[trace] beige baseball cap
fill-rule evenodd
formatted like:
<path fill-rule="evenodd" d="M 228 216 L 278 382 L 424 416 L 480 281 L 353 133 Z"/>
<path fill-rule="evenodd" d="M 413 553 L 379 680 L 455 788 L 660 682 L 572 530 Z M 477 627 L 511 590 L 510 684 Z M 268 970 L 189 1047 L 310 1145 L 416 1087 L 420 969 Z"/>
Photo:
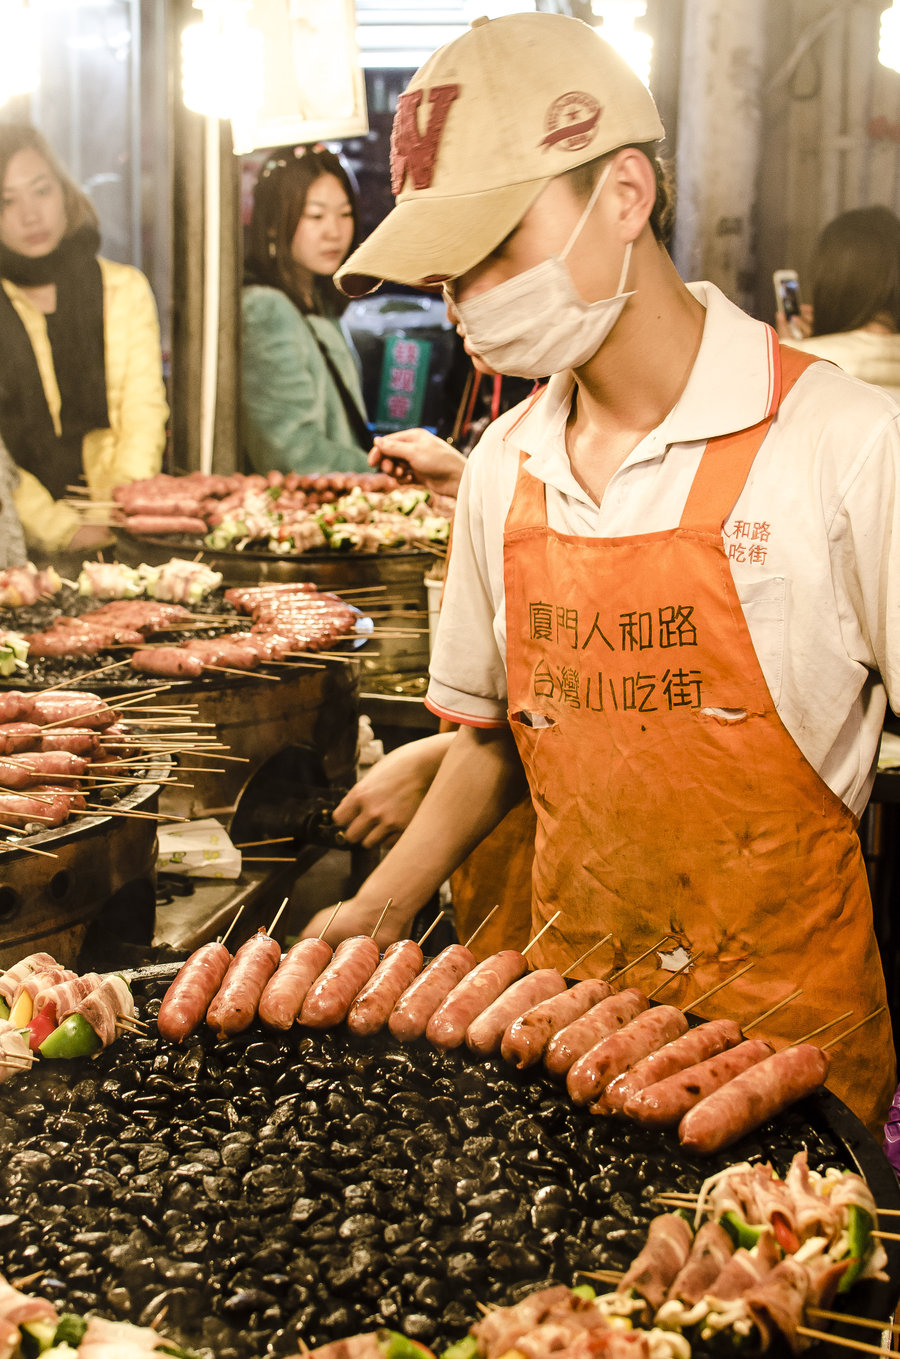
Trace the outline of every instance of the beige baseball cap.
<path fill-rule="evenodd" d="M 621 146 L 654 142 L 665 134 L 652 96 L 626 61 L 588 23 L 550 12 L 522 12 L 495 19 L 476 19 L 467 33 L 437 51 L 417 72 L 399 99 L 391 137 L 391 183 L 397 206 L 336 272 L 336 280 L 345 295 L 362 296 L 386 280 L 424 287 L 461 275 L 481 261 L 509 235 L 550 179 Z"/>

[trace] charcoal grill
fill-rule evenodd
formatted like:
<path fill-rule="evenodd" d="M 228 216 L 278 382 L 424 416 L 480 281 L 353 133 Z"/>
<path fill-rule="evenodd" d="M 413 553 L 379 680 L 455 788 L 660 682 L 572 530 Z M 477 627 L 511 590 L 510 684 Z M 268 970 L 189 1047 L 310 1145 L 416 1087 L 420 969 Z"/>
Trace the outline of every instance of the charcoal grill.
<path fill-rule="evenodd" d="M 815 1169 L 835 1165 L 862 1171 L 882 1209 L 900 1207 L 898 1184 L 880 1150 L 851 1113 L 827 1092 L 805 1100 L 717 1158 L 697 1159 L 667 1136 L 599 1119 L 574 1108 L 551 1080 L 458 1052 L 441 1054 L 421 1043 L 402 1047 L 388 1038 L 356 1040 L 345 1029 L 272 1038 L 257 1027 L 221 1045 L 205 1029 L 180 1048 L 164 1045 L 150 1029 L 148 1037 L 127 1036 L 93 1061 L 41 1067 L 0 1087 L 0 1253 L 9 1277 L 39 1276 L 31 1289 L 63 1305 L 145 1324 L 165 1313 L 162 1330 L 181 1343 L 208 1348 L 219 1359 L 259 1359 L 387 1324 L 437 1349 L 463 1334 L 484 1304 L 513 1302 L 549 1281 L 572 1283 L 582 1269 L 623 1269 L 641 1247 L 661 1189 L 695 1190 L 710 1171 L 746 1157 L 765 1156 L 782 1173 L 802 1145 Z M 891 1282 L 856 1287 L 843 1303 L 849 1310 L 886 1321 L 898 1299 L 900 1251 L 887 1241 Z M 150 1018 L 175 967 L 144 970 L 133 982 L 140 1015 Z"/>

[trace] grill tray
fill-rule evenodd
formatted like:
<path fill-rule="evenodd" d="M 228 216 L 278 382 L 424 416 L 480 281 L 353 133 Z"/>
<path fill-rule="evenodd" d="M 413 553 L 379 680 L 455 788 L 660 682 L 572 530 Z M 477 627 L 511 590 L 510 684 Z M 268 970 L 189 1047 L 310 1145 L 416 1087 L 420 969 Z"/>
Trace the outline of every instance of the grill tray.
<path fill-rule="evenodd" d="M 674 1140 L 576 1111 L 552 1081 L 462 1053 L 440 1054 L 423 1044 L 401 1046 L 389 1039 L 355 1040 L 345 1029 L 272 1038 L 256 1027 L 220 1046 L 205 1029 L 180 1049 L 149 1037 L 125 1036 L 93 1061 L 44 1064 L 0 1087 L 0 1260 L 12 1280 L 41 1272 L 31 1289 L 69 1308 L 147 1324 L 164 1311 L 163 1333 L 225 1359 L 280 1355 L 386 1323 L 437 1349 L 465 1332 L 482 1303 L 509 1303 L 550 1281 L 572 1283 L 578 1269 L 624 1268 L 642 1244 L 661 1189 L 696 1190 L 707 1174 L 735 1160 L 763 1156 L 783 1173 L 795 1151 L 806 1145 L 813 1168 L 837 1165 L 863 1171 L 881 1208 L 900 1207 L 898 1185 L 884 1156 L 853 1115 L 827 1092 L 809 1099 L 715 1159 L 692 1157 Z M 850 1310 L 886 1320 L 897 1300 L 900 1260 L 896 1243 L 887 1242 L 891 1283 L 857 1286 L 848 1297 Z M 139 1014 L 151 1018 L 176 967 L 172 964 L 132 974 Z"/>

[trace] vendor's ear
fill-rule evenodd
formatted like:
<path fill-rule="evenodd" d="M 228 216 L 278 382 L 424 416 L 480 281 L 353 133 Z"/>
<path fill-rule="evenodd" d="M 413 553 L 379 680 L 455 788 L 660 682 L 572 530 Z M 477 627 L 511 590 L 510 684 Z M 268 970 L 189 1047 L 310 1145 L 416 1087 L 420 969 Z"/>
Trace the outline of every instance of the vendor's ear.
<path fill-rule="evenodd" d="M 625 239 L 635 240 L 649 220 L 656 202 L 657 184 L 655 171 L 645 154 L 636 147 L 625 147 L 614 155 L 610 172 L 610 178 L 615 189 L 617 197 L 619 221 Z"/>

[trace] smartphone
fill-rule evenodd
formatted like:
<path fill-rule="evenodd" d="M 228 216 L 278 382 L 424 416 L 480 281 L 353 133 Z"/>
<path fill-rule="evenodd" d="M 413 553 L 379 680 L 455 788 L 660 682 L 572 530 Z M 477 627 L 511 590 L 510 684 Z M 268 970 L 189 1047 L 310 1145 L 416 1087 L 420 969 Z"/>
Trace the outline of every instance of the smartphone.
<path fill-rule="evenodd" d="M 800 317 L 800 296 L 798 275 L 795 270 L 781 269 L 773 272 L 773 279 L 776 301 L 776 311 L 784 313 L 792 332 L 798 337 L 802 334 L 793 324 L 796 318 Z"/>

